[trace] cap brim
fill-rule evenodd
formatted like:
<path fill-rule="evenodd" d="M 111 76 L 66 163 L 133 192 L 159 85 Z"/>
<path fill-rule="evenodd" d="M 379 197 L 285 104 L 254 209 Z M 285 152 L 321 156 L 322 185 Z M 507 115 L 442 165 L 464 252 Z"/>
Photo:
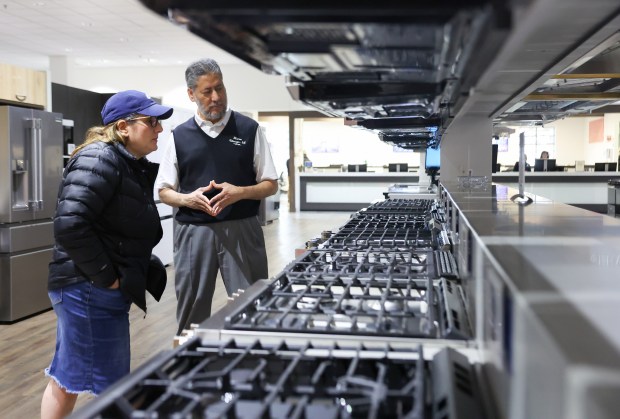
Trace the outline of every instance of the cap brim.
<path fill-rule="evenodd" d="M 159 119 L 166 119 L 170 118 L 173 113 L 173 108 L 157 104 L 154 104 L 140 111 L 140 114 L 147 116 L 151 116 L 156 117 Z"/>

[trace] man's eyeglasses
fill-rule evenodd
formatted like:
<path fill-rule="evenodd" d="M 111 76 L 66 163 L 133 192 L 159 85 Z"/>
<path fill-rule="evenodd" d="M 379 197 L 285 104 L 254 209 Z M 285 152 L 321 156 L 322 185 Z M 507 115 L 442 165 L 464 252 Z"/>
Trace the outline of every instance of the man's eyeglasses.
<path fill-rule="evenodd" d="M 126 119 L 127 122 L 131 122 L 139 120 L 144 120 L 150 127 L 155 128 L 161 121 L 157 117 L 149 116 L 146 116 L 142 117 L 137 117 Z"/>

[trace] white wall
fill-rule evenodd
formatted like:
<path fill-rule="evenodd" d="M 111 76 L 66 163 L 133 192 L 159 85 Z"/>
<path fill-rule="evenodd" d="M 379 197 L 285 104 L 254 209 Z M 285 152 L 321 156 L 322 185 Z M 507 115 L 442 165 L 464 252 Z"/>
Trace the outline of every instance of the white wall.
<path fill-rule="evenodd" d="M 331 119 L 320 119 L 304 120 L 301 127 L 303 138 L 302 148 L 314 165 L 323 167 L 335 164 L 366 164 L 370 166 L 381 166 L 391 163 L 406 163 L 410 166 L 419 166 L 420 160 L 419 153 L 406 150 L 396 152 L 392 145 L 382 142 L 374 132 L 345 126 L 342 118 L 335 118 Z"/>
<path fill-rule="evenodd" d="M 589 123 L 600 117 L 575 117 L 567 118 L 551 123 L 546 126 L 555 128 L 556 143 L 555 152 L 551 157 L 556 159 L 558 165 L 574 165 L 576 160 L 583 160 L 587 164 L 591 165 L 596 162 L 617 161 L 620 148 L 620 113 L 604 114 L 604 142 L 589 143 Z M 498 162 L 504 165 L 513 165 L 518 159 L 518 141 L 519 127 L 512 127 L 517 131 L 509 138 L 509 151 L 498 153 Z M 529 163 L 533 165 L 533 158 L 528 156 Z"/>
<path fill-rule="evenodd" d="M 294 166 L 301 166 L 305 152 L 314 166 L 326 167 L 331 165 L 366 164 L 370 166 L 383 166 L 389 163 L 406 163 L 410 166 L 420 166 L 420 153 L 407 150 L 395 151 L 393 146 L 379 140 L 375 133 L 345 126 L 342 118 L 314 118 L 306 119 L 298 118 L 297 122 L 296 133 L 300 134 Z M 265 129 L 278 174 L 283 172 L 286 177 L 286 161 L 289 157 L 289 117 L 273 116 L 261 116 L 260 123 Z M 383 170 L 376 167 L 369 170 Z"/>
<path fill-rule="evenodd" d="M 285 116 L 272 116 L 268 117 L 263 117 L 258 121 L 263 128 L 270 147 L 271 153 L 277 173 L 287 177 L 288 175 L 286 166 L 286 162 L 289 158 L 289 118 Z"/>
<path fill-rule="evenodd" d="M 617 161 L 618 157 L 618 145 L 619 139 L 618 126 L 620 119 L 620 114 L 606 114 L 604 117 L 604 138 L 603 142 L 589 143 L 589 123 L 594 120 L 601 117 L 580 117 L 568 118 L 553 124 L 556 128 L 556 140 L 558 144 L 556 148 L 558 152 L 558 164 L 574 164 L 574 160 L 584 160 L 588 165 L 597 162 Z"/>
<path fill-rule="evenodd" d="M 584 124 L 586 118 L 567 118 L 548 125 L 555 128 L 556 142 L 555 157 L 550 156 L 550 158 L 555 158 L 558 165 L 572 165 L 577 160 L 582 160 L 586 161 L 590 160 L 586 156 L 587 149 L 586 145 L 588 132 L 587 129 L 587 124 Z M 530 163 L 533 164 L 533 160 L 530 159 Z"/>
<path fill-rule="evenodd" d="M 617 161 L 620 154 L 620 113 L 611 113 L 605 115 L 604 128 L 605 137 L 611 136 L 611 141 L 605 140 L 606 148 L 612 148 L 612 161 Z"/>
<path fill-rule="evenodd" d="M 457 180 L 459 176 L 487 176 L 490 180 L 492 169 L 492 149 L 491 145 L 492 131 L 491 120 L 485 117 L 475 116 L 467 116 L 452 124 L 448 127 L 441 141 L 441 162 L 440 179 L 444 182 Z"/>

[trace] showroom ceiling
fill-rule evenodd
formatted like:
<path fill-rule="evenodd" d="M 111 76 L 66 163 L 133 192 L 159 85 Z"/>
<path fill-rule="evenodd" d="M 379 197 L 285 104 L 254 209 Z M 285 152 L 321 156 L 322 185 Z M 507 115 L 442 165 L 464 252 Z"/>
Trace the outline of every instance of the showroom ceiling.
<path fill-rule="evenodd" d="M 293 2 L 278 0 L 263 0 L 257 8 L 256 2 L 233 0 L 111 0 L 41 0 L 37 1 L 5 0 L 0 7 L 0 56 L 9 61 L 25 60 L 31 66 L 46 66 L 50 56 L 65 56 L 77 66 L 106 67 L 157 65 L 185 65 L 198 56 L 212 56 L 222 64 L 246 62 L 266 72 L 287 75 L 290 95 L 328 115 L 344 117 L 347 124 L 377 131 L 382 140 L 417 147 L 433 142 L 456 117 L 471 115 L 492 117 L 497 125 L 541 124 L 568 116 L 595 115 L 617 110 L 620 97 L 620 6 L 617 0 L 590 0 L 585 8 L 583 0 L 447 0 L 440 3 L 386 0 L 382 2 L 334 1 Z"/>

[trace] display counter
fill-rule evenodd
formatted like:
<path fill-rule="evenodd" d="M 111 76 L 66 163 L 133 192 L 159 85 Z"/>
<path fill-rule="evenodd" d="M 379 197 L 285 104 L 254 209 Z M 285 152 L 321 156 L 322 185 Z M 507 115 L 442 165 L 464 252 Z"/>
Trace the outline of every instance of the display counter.
<path fill-rule="evenodd" d="M 384 198 L 383 194 L 390 185 L 397 183 L 417 183 L 419 179 L 418 173 L 378 172 L 380 173 L 364 172 L 316 173 L 309 172 L 305 172 L 297 174 L 296 207 L 302 210 L 356 211 L 367 206 L 373 201 Z"/>
<path fill-rule="evenodd" d="M 375 200 L 384 198 L 389 186 L 400 183 L 417 184 L 421 181 L 418 173 L 378 172 L 303 172 L 297 174 L 296 206 L 300 211 L 309 210 L 356 211 Z M 620 180 L 620 172 L 526 172 L 525 179 L 524 192 L 600 213 L 607 213 L 608 197 L 608 182 L 612 179 Z M 518 172 L 503 172 L 492 174 L 492 182 L 518 189 Z M 428 178 L 424 175 L 422 180 L 426 182 Z"/>
<path fill-rule="evenodd" d="M 608 195 L 608 180 L 613 179 L 620 179 L 620 172 L 525 172 L 525 179 L 524 192 L 547 198 L 559 202 L 576 206 L 601 213 L 607 213 Z M 492 178 L 493 182 L 518 189 L 518 172 L 493 173 Z"/>
<path fill-rule="evenodd" d="M 614 412 L 620 406 L 616 396 L 620 388 L 620 325 L 617 320 L 620 310 L 620 220 L 533 195 L 531 205 L 521 205 L 511 199 L 519 191 L 502 185 L 491 185 L 481 190 L 470 190 L 441 184 L 440 193 L 452 231 L 455 253 L 463 283 L 475 296 L 469 303 L 477 321 L 476 329 L 489 389 L 496 394 L 502 417 L 518 418 L 567 417 L 591 417 L 592 410 Z M 580 178 L 593 180 L 597 174 Z"/>

